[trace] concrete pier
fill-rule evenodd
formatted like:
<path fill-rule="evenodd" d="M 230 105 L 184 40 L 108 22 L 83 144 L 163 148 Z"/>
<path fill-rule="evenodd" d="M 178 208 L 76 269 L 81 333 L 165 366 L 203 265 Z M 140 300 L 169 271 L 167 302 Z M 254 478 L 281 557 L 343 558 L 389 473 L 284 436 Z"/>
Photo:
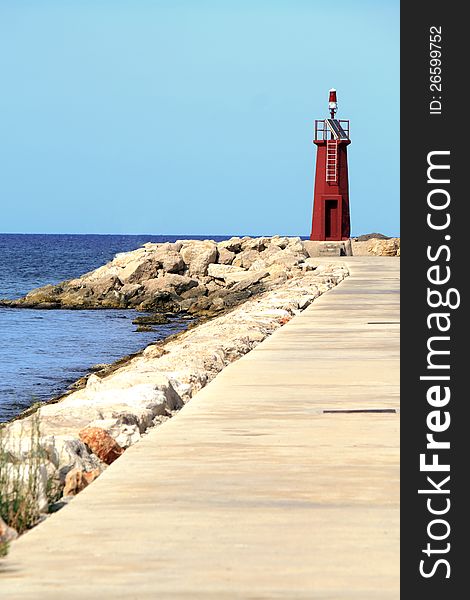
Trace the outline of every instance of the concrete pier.
<path fill-rule="evenodd" d="M 346 257 L 333 259 L 348 263 L 352 275 L 240 360 L 229 366 L 185 406 L 176 417 L 155 430 L 128 451 L 67 507 L 13 544 L 9 556 L 0 563 L 0 597 L 10 600 L 101 599 L 226 599 L 385 600 L 399 597 L 399 258 Z"/>

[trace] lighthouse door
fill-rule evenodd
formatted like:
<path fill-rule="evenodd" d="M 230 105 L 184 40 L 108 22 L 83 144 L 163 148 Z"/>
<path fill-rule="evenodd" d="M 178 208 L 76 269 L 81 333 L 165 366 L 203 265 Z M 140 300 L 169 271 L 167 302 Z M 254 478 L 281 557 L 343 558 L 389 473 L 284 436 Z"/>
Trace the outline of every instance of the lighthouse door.
<path fill-rule="evenodd" d="M 325 199 L 325 240 L 341 240 L 341 232 L 339 215 L 338 200 L 336 199 Z"/>

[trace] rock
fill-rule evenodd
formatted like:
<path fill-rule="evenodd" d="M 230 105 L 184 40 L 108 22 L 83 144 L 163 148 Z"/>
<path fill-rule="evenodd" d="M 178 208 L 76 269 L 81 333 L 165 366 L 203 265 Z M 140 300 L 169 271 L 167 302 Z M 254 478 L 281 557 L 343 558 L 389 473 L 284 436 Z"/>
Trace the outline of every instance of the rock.
<path fill-rule="evenodd" d="M 63 508 L 70 503 L 70 502 L 73 498 L 73 496 L 68 496 L 64 497 L 64 496 L 59 500 L 50 505 L 49 506 L 49 513 L 51 514 L 57 512 Z"/>
<path fill-rule="evenodd" d="M 247 249 L 242 251 L 241 253 L 237 254 L 232 263 L 232 265 L 244 268 L 244 269 L 248 269 L 254 262 L 260 258 L 260 253 L 256 250 L 251 249 Z"/>
<path fill-rule="evenodd" d="M 154 332 L 155 330 L 153 326 L 151 325 L 145 324 L 141 324 L 143 325 L 138 325 L 135 331 L 136 332 Z"/>
<path fill-rule="evenodd" d="M 254 251 L 261 252 L 266 248 L 269 243 L 269 238 L 262 237 L 252 238 L 247 237 L 243 239 L 241 246 L 243 252 L 247 252 L 251 250 L 256 250 Z"/>
<path fill-rule="evenodd" d="M 163 244 L 157 251 L 155 254 L 155 257 L 159 262 L 162 266 L 163 270 L 167 273 L 179 273 L 184 271 L 185 267 L 185 263 L 181 254 L 174 249 L 171 244 Z"/>
<path fill-rule="evenodd" d="M 191 288 L 186 291 L 181 293 L 181 297 L 184 299 L 189 299 L 194 298 L 194 299 L 207 295 L 208 290 L 206 285 L 199 283 L 198 285 Z"/>
<path fill-rule="evenodd" d="M 95 374 L 91 374 L 88 379 L 86 384 L 86 388 L 91 391 L 96 391 L 101 389 L 102 385 L 102 379 L 96 375 Z"/>
<path fill-rule="evenodd" d="M 275 264 L 280 265 L 286 268 L 291 268 L 297 266 L 304 258 L 290 252 L 290 248 L 284 250 L 280 250 L 276 253 L 266 259 L 266 263 L 268 267 Z"/>
<path fill-rule="evenodd" d="M 146 282 L 146 291 L 147 293 L 145 299 L 141 303 L 136 306 L 137 309 L 143 311 L 151 311 L 169 313 L 176 313 L 180 311 L 180 297 L 176 294 L 169 291 L 163 291 L 159 289 L 159 286 L 152 287 L 152 283 L 147 287 L 148 282 Z M 149 280 L 154 282 L 159 280 Z"/>
<path fill-rule="evenodd" d="M 90 371 L 94 372 L 103 370 L 108 369 L 112 366 L 111 365 L 110 363 L 98 363 L 90 367 Z"/>
<path fill-rule="evenodd" d="M 234 292 L 238 292 L 246 289 L 254 285 L 264 278 L 269 274 L 267 270 L 263 270 L 264 271 L 243 272 L 243 276 L 236 274 L 235 276 L 237 281 L 230 290 Z M 234 281 L 229 279 L 227 282 Z"/>
<path fill-rule="evenodd" d="M 219 250 L 224 249 L 233 253 L 237 253 L 241 251 L 242 238 L 238 237 L 233 237 L 228 240 L 220 241 L 217 246 Z"/>
<path fill-rule="evenodd" d="M 188 265 L 190 276 L 206 276 L 209 264 L 217 262 L 218 251 L 215 242 L 207 240 L 203 241 L 195 240 L 191 240 L 183 245 L 181 251 L 181 255 L 186 265 Z"/>
<path fill-rule="evenodd" d="M 306 295 L 300 298 L 298 302 L 298 309 L 303 310 L 309 306 L 319 294 L 318 289 L 314 288 L 314 292 L 315 293 Z"/>
<path fill-rule="evenodd" d="M 368 253 L 377 256 L 395 256 L 400 255 L 400 242 L 399 238 L 383 239 L 377 239 L 373 238 L 367 242 L 367 249 Z"/>
<path fill-rule="evenodd" d="M 82 469 L 75 467 L 66 474 L 64 487 L 63 490 L 63 496 L 73 496 L 79 493 L 100 475 L 101 471 L 98 469 L 91 471 L 85 471 Z"/>
<path fill-rule="evenodd" d="M 279 246 L 273 244 L 269 244 L 266 249 L 262 252 L 260 254 L 259 258 L 265 261 L 269 258 L 277 254 L 282 250 Z"/>
<path fill-rule="evenodd" d="M 302 257 L 308 257 L 309 255 L 307 251 L 305 250 L 304 245 L 302 241 L 298 236 L 293 238 L 288 238 L 288 244 L 287 248 L 291 253 L 295 253 Z"/>
<path fill-rule="evenodd" d="M 210 310 L 214 313 L 224 309 L 225 306 L 224 297 L 216 293 L 217 294 L 213 294 L 208 298 L 210 301 Z"/>
<path fill-rule="evenodd" d="M 132 323 L 138 325 L 156 325 L 167 324 L 169 321 L 165 315 L 157 313 L 153 313 L 155 314 L 145 315 L 139 316 L 132 320 Z"/>
<path fill-rule="evenodd" d="M 0 544 L 7 544 L 13 540 L 17 539 L 18 535 L 17 531 L 13 528 L 8 526 L 0 516 Z"/>
<path fill-rule="evenodd" d="M 124 369 L 88 388 L 81 391 L 79 398 L 75 398 L 72 406 L 68 406 L 70 397 L 63 401 L 69 413 L 73 410 L 78 414 L 86 413 L 91 416 L 88 421 L 119 416 L 131 413 L 135 415 L 141 432 L 145 431 L 150 425 L 155 416 L 173 411 L 182 407 L 183 403 L 169 379 L 166 375 L 158 372 L 128 372 Z M 157 358 L 162 358 L 161 346 L 150 346 L 142 353 L 143 361 L 149 356 Z M 89 409 L 94 411 L 94 416 Z"/>
<path fill-rule="evenodd" d="M 144 289 L 142 285 L 137 283 L 127 283 L 121 287 L 119 291 L 122 296 L 125 303 L 127 303 L 132 299 L 141 294 Z"/>
<path fill-rule="evenodd" d="M 208 275 L 215 278 L 220 279 L 225 279 L 227 275 L 231 273 L 238 272 L 242 272 L 244 271 L 241 267 L 232 265 L 214 264 L 210 264 L 208 267 Z"/>
<path fill-rule="evenodd" d="M 235 252 L 231 251 L 226 248 L 222 247 L 219 247 L 218 252 L 218 260 L 219 264 L 230 265 L 235 257 L 236 256 Z"/>
<path fill-rule="evenodd" d="M 96 298 L 101 299 L 108 297 L 112 292 L 118 291 L 122 287 L 122 283 L 118 277 L 108 277 L 98 282 L 90 289 L 91 295 L 95 296 Z"/>
<path fill-rule="evenodd" d="M 380 239 L 385 240 L 390 239 L 390 237 L 380 233 L 371 233 L 367 234 L 364 234 L 354 238 L 354 241 L 358 241 L 360 242 L 364 241 L 368 241 L 372 239 Z"/>
<path fill-rule="evenodd" d="M 137 418 L 131 414 L 125 414 L 105 419 L 97 420 L 90 423 L 88 427 L 92 428 L 97 427 L 104 430 L 118 443 L 121 448 L 126 449 L 137 442 L 141 439 L 141 435 Z"/>
<path fill-rule="evenodd" d="M 274 265 L 269 268 L 269 274 L 264 283 L 268 286 L 272 288 L 276 287 L 285 283 L 288 279 L 288 275 L 284 267 L 282 267 L 279 265 Z"/>
<path fill-rule="evenodd" d="M 56 448 L 59 456 L 58 465 L 59 470 L 63 477 L 71 468 L 77 467 L 85 471 L 91 471 L 101 467 L 99 459 L 89 451 L 87 447 L 81 440 L 77 439 L 71 435 L 64 434 L 56 439 Z"/>
<path fill-rule="evenodd" d="M 315 270 L 319 265 L 319 263 L 318 258 L 317 258 L 310 257 L 305 259 L 304 263 L 310 267 L 312 269 L 310 270 Z"/>
<path fill-rule="evenodd" d="M 267 265 L 266 261 L 261 258 L 256 259 L 251 265 L 248 270 L 251 271 L 261 271 L 266 269 L 268 265 Z"/>
<path fill-rule="evenodd" d="M 182 308 L 192 315 L 197 315 L 202 314 L 211 307 L 212 299 L 208 296 L 204 296 L 199 298 L 194 301 L 193 299 L 185 300 L 182 305 Z"/>
<path fill-rule="evenodd" d="M 99 459 L 106 464 L 112 464 L 124 451 L 114 439 L 104 430 L 98 427 L 87 427 L 79 432 L 79 439 L 84 442 Z"/>
<path fill-rule="evenodd" d="M 289 238 L 285 237 L 275 236 L 273 236 L 270 241 L 271 244 L 281 249 L 285 249 L 288 246 L 289 242 Z"/>
<path fill-rule="evenodd" d="M 178 312 L 191 306 L 191 299 L 196 300 L 208 294 L 207 284 L 215 278 L 224 284 L 223 268 L 232 266 L 257 272 L 269 268 L 276 261 L 283 265 L 288 271 L 301 264 L 306 255 L 301 238 L 290 238 L 278 236 L 253 238 L 247 237 L 235 237 L 217 244 L 211 240 L 180 240 L 174 243 L 155 244 L 149 243 L 134 251 L 117 254 L 111 262 L 78 278 L 34 290 L 24 297 L 17 300 L 2 302 L 1 306 L 51 308 L 131 308 L 161 312 Z M 199 288 L 190 294 L 192 288 Z"/>
<path fill-rule="evenodd" d="M 128 264 L 119 275 L 120 280 L 124 283 L 130 284 L 141 283 L 157 276 L 158 272 L 162 267 L 161 263 L 153 257 L 140 261 L 133 261 Z"/>
<path fill-rule="evenodd" d="M 176 274 L 167 274 L 162 277 L 154 279 L 150 279 L 144 282 L 144 288 L 146 292 L 152 294 L 156 292 L 166 291 L 171 293 L 175 293 L 178 295 L 198 285 L 198 281 L 189 277 Z"/>
<path fill-rule="evenodd" d="M 180 252 L 181 249 L 183 245 L 183 240 L 178 240 L 175 242 L 167 242 L 155 244 L 153 245 L 155 251 L 162 251 L 160 250 L 169 251 Z"/>
<path fill-rule="evenodd" d="M 248 289 L 243 289 L 236 291 L 230 292 L 227 296 L 222 299 L 223 304 L 222 306 L 226 308 L 232 308 L 240 304 L 245 301 L 252 296 L 252 292 Z"/>

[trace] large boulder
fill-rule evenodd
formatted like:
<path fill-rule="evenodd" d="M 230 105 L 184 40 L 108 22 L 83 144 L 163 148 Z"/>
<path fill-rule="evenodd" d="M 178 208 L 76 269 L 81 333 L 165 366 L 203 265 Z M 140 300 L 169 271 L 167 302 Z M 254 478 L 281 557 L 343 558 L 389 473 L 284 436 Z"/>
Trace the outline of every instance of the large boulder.
<path fill-rule="evenodd" d="M 153 294 L 156 292 L 166 291 L 175 293 L 179 295 L 184 292 L 198 285 L 198 281 L 189 277 L 171 273 L 169 273 L 161 277 L 147 280 L 143 284 L 145 293 L 149 294 Z"/>
<path fill-rule="evenodd" d="M 140 284 L 136 283 L 132 284 L 127 283 L 120 288 L 119 291 L 122 301 L 125 306 L 129 304 L 133 304 L 137 302 L 137 298 L 141 295 L 145 288 Z"/>
<path fill-rule="evenodd" d="M 377 256 L 400 256 L 400 238 L 383 239 L 379 239 L 375 238 L 371 239 L 367 242 L 367 249 L 368 253 Z"/>
<path fill-rule="evenodd" d="M 228 274 L 235 272 L 243 272 L 244 269 L 238 266 L 231 265 L 213 264 L 208 265 L 208 275 L 217 279 L 225 279 Z"/>
<path fill-rule="evenodd" d="M 241 251 L 242 238 L 238 237 L 233 237 L 228 240 L 225 240 L 218 243 L 218 248 L 220 252 L 221 249 L 225 249 L 230 252 L 237 253 Z"/>
<path fill-rule="evenodd" d="M 265 270 L 259 271 L 253 271 L 243 272 L 243 277 L 238 276 L 234 274 L 235 279 L 228 279 L 227 283 L 236 281 L 231 289 L 232 292 L 239 292 L 250 288 L 256 284 L 269 275 L 269 271 Z"/>
<path fill-rule="evenodd" d="M 119 291 L 122 286 L 121 280 L 117 277 L 108 277 L 95 283 L 94 286 L 89 288 L 91 293 L 94 297 L 98 299 L 102 299 L 106 298 L 111 294 L 117 291 Z"/>
<path fill-rule="evenodd" d="M 260 253 L 258 250 L 249 248 L 245 250 L 236 255 L 232 263 L 234 266 L 238 266 L 244 269 L 248 269 L 252 264 L 260 258 Z"/>
<path fill-rule="evenodd" d="M 196 286 L 192 287 L 181 293 L 181 297 L 184 299 L 193 299 L 201 297 L 207 295 L 208 289 L 205 284 L 200 283 Z"/>
<path fill-rule="evenodd" d="M 294 237 L 292 238 L 288 238 L 288 244 L 286 248 L 292 253 L 295 253 L 303 257 L 308 257 L 309 255 L 307 251 L 305 250 L 304 245 L 300 237 Z"/>
<path fill-rule="evenodd" d="M 218 250 L 218 260 L 219 264 L 229 265 L 232 264 L 233 260 L 236 256 L 235 252 L 229 250 L 223 247 L 219 247 Z"/>
<path fill-rule="evenodd" d="M 208 240 L 201 241 L 197 240 L 192 240 L 183 245 L 181 251 L 181 255 L 188 268 L 190 276 L 203 276 L 207 275 L 208 268 L 209 264 L 217 262 L 218 251 L 215 242 Z"/>
<path fill-rule="evenodd" d="M 270 238 L 261 237 L 252 238 L 248 237 L 243 238 L 241 246 L 243 251 L 256 250 L 254 251 L 261 252 L 266 248 L 270 242 Z"/>
<path fill-rule="evenodd" d="M 284 249 L 288 246 L 289 242 L 289 237 L 273 236 L 270 240 L 270 244 L 277 247 L 277 248 Z"/>
<path fill-rule="evenodd" d="M 133 261 L 125 266 L 119 276 L 119 279 L 124 283 L 132 284 L 133 283 L 140 283 L 145 280 L 156 277 L 162 266 L 159 261 L 152 257 L 153 258 L 146 258 L 141 261 Z"/>
<path fill-rule="evenodd" d="M 25 297 L 25 304 L 50 304 L 58 302 L 60 295 L 63 291 L 63 287 L 61 286 L 47 285 L 43 287 L 31 290 Z"/>
<path fill-rule="evenodd" d="M 137 417 L 131 414 L 122 414 L 115 417 L 97 420 L 89 423 L 88 427 L 97 427 L 107 432 L 117 443 L 121 448 L 125 449 L 129 447 L 140 440 L 141 434 Z"/>
<path fill-rule="evenodd" d="M 268 267 L 272 265 L 278 265 L 282 266 L 286 268 L 292 268 L 300 264 L 304 260 L 303 256 L 296 253 L 291 252 L 289 247 L 284 250 L 280 250 L 265 259 L 265 261 Z"/>
<path fill-rule="evenodd" d="M 80 492 L 99 476 L 101 472 L 99 468 L 91 471 L 86 471 L 77 467 L 75 467 L 66 473 L 63 491 L 63 496 L 74 496 Z"/>
<path fill-rule="evenodd" d="M 55 437 L 55 446 L 58 453 L 58 467 L 62 473 L 66 473 L 73 468 L 77 468 L 83 471 L 93 471 L 102 468 L 101 464 L 97 456 L 91 452 L 89 448 L 80 440 L 74 437 L 76 429 L 70 434 L 64 434 Z M 53 426 L 53 420 L 48 425 Z M 77 425 L 81 421 L 77 420 Z"/>
<path fill-rule="evenodd" d="M 115 461 L 125 450 L 116 442 L 112 436 L 103 429 L 99 427 L 87 427 L 79 432 L 79 437 L 101 461 L 108 465 Z"/>
<path fill-rule="evenodd" d="M 179 295 L 170 291 L 156 288 L 152 289 L 148 287 L 149 282 L 146 282 L 147 285 L 144 296 L 140 304 L 136 304 L 135 307 L 139 310 L 145 311 L 162 312 L 175 313 L 181 311 L 180 303 L 181 299 Z M 150 280 L 154 283 L 159 280 Z"/>
<path fill-rule="evenodd" d="M 167 273 L 180 273 L 184 271 L 186 266 L 182 256 L 175 248 L 175 244 L 163 244 L 156 252 L 154 258 L 156 260 L 161 264 L 163 270 Z"/>

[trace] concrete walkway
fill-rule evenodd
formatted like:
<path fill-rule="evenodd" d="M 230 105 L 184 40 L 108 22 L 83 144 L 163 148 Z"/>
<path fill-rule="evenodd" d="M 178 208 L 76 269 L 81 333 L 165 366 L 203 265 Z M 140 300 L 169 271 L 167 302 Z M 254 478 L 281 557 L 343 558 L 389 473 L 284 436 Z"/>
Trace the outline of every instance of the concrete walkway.
<path fill-rule="evenodd" d="M 247 356 L 228 367 L 174 418 L 133 446 L 96 481 L 65 508 L 15 543 L 8 558 L 0 563 L 0 598 L 5 599 L 196 599 L 213 600 L 236 599 L 381 600 L 399 598 L 399 414 L 399 260 L 394 258 L 346 257 L 352 275 L 271 336 Z"/>

